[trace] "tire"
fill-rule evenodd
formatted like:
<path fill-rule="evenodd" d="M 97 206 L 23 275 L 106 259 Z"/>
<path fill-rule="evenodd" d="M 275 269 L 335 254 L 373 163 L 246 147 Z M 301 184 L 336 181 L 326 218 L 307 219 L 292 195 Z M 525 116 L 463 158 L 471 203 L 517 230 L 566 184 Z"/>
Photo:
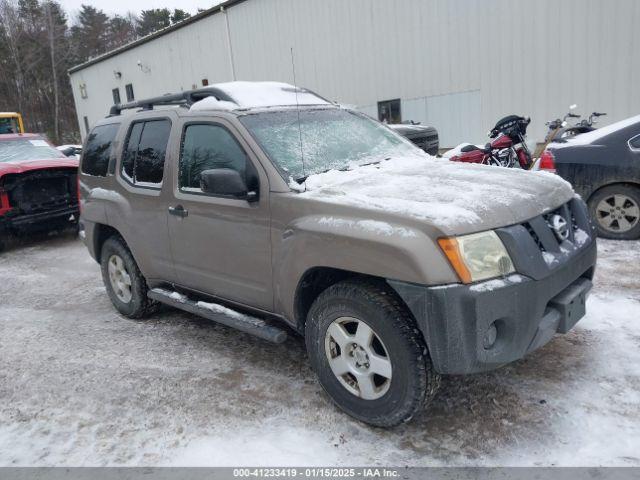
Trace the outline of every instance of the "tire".
<path fill-rule="evenodd" d="M 106 240 L 102 247 L 100 260 L 103 281 L 112 303 L 121 314 L 130 318 L 142 318 L 148 316 L 156 310 L 158 304 L 147 297 L 148 287 L 145 279 L 138 267 L 131 253 L 121 238 L 113 236 Z M 124 273 L 119 276 L 115 274 L 116 279 L 112 281 L 110 269 L 110 262 L 117 268 L 124 269 Z"/>
<path fill-rule="evenodd" d="M 311 364 L 323 388 L 339 408 L 358 420 L 377 427 L 391 427 L 408 421 L 423 410 L 433 397 L 439 387 L 440 377 L 434 370 L 423 338 L 410 314 L 393 292 L 383 283 L 355 280 L 346 280 L 332 286 L 319 295 L 309 310 L 305 331 L 305 340 Z M 364 342 L 358 342 L 367 331 L 366 326 L 374 333 L 368 345 Z M 349 369 L 342 377 L 335 373 L 330 364 L 330 357 L 336 371 L 343 371 L 347 364 Z M 381 371 L 384 375 L 372 374 Z M 360 349 L 353 347 L 357 342 Z"/>
<path fill-rule="evenodd" d="M 605 187 L 597 191 L 589 200 L 589 209 L 598 231 L 598 235 L 604 238 L 623 240 L 632 240 L 640 238 L 640 188 L 623 184 L 618 184 Z"/>

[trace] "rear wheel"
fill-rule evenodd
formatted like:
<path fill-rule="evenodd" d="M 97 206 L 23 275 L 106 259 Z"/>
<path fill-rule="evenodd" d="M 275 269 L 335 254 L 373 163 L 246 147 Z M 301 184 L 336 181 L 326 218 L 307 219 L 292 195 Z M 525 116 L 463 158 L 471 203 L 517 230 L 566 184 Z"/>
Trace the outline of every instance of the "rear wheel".
<path fill-rule="evenodd" d="M 314 302 L 309 312 L 305 332 L 306 343 L 312 366 L 322 386 L 338 407 L 357 419 L 374 426 L 389 427 L 407 421 L 420 412 L 435 394 L 439 385 L 439 376 L 434 371 L 423 339 L 408 311 L 385 285 L 372 282 L 351 280 L 341 282 L 328 288 Z"/>
<path fill-rule="evenodd" d="M 595 193 L 589 201 L 589 207 L 600 236 L 605 238 L 629 240 L 640 238 L 640 188 L 621 184 L 605 187 Z"/>
<path fill-rule="evenodd" d="M 122 239 L 114 236 L 106 240 L 101 251 L 101 266 L 103 281 L 109 296 L 113 304 L 120 313 L 131 318 L 141 318 L 150 314 L 155 310 L 158 304 L 147 297 L 148 288 L 146 282 L 133 257 Z"/>

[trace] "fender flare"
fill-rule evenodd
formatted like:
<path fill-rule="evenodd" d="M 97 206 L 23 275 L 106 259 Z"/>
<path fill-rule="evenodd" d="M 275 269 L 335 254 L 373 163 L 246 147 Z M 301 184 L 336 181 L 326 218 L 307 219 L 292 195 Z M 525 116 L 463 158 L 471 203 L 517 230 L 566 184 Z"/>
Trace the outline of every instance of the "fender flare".
<path fill-rule="evenodd" d="M 296 318 L 296 300 L 301 282 L 312 269 L 324 268 L 356 275 L 362 275 L 419 284 L 438 284 L 456 282 L 456 277 L 445 257 L 432 239 L 420 229 L 379 221 L 312 215 L 297 220 L 282 230 L 282 241 L 273 243 L 279 246 L 274 251 L 274 301 L 276 309 L 293 325 L 299 324 L 302 319 Z"/>

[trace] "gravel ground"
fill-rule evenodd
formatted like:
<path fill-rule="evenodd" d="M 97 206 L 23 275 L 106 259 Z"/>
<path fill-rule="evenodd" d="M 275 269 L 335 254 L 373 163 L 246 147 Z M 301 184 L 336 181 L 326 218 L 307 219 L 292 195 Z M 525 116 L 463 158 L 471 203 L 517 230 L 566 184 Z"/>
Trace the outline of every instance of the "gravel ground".
<path fill-rule="evenodd" d="M 12 247 L 0 256 L 0 465 L 372 465 L 640 465 L 640 242 L 599 242 L 600 264 L 586 317 L 569 334 L 556 336 L 547 346 L 518 362 L 488 374 L 446 378 L 429 414 L 391 431 L 370 428 L 350 419 L 333 407 L 310 371 L 301 339 L 291 339 L 277 346 L 170 308 L 143 322 L 120 317 L 113 309 L 102 286 L 99 269 L 76 238 L 63 236 Z"/>

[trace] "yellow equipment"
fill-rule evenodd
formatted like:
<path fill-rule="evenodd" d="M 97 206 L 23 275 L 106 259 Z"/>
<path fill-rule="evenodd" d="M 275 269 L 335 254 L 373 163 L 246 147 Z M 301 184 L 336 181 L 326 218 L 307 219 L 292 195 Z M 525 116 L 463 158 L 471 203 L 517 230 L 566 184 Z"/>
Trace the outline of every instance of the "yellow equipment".
<path fill-rule="evenodd" d="M 24 133 L 24 127 L 22 117 L 20 113 L 12 112 L 0 112 L 0 134 L 9 134 Z"/>

